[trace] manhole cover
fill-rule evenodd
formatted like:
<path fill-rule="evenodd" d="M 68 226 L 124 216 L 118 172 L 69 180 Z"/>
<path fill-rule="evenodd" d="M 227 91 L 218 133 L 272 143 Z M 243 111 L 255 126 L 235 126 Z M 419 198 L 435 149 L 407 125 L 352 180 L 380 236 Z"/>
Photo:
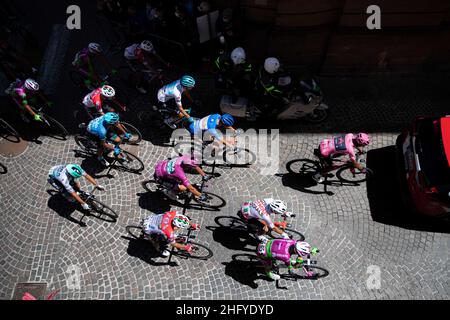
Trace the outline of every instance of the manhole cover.
<path fill-rule="evenodd" d="M 6 139 L 0 139 L 0 155 L 10 158 L 16 157 L 24 153 L 27 148 L 28 144 L 29 143 L 21 139 L 10 140 L 9 138 L 4 138 Z"/>
<path fill-rule="evenodd" d="M 18 283 L 15 288 L 12 300 L 22 300 L 23 294 L 28 293 L 32 295 L 36 298 L 41 300 L 45 299 L 45 296 L 47 285 L 46 283 Z"/>

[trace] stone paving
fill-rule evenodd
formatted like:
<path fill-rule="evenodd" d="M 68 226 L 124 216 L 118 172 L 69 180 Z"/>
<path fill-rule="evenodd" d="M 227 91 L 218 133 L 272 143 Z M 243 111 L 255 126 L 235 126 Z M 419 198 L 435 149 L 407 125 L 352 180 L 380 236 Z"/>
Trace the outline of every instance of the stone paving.
<path fill-rule="evenodd" d="M 386 188 L 393 192 L 390 198 L 370 199 L 381 190 L 367 190 L 371 185 L 349 186 L 329 185 L 330 196 L 323 192 L 323 187 L 287 174 L 286 163 L 293 159 L 312 158 L 311 152 L 328 133 L 285 133 L 280 135 L 279 169 L 277 174 L 263 175 L 258 164 L 247 168 L 217 168 L 220 177 L 212 181 L 211 191 L 223 197 L 228 204 L 218 212 L 187 209 L 189 215 L 203 227 L 196 240 L 210 247 L 215 255 L 208 261 L 182 260 L 175 258 L 177 266 L 164 265 L 164 259 L 152 257 L 147 244 L 128 240 L 125 226 L 137 223 L 144 217 L 170 208 L 170 203 L 145 190 L 141 183 L 151 178 L 155 163 L 171 155 L 172 149 L 161 141 L 169 141 L 168 137 L 162 138 L 167 131 L 155 130 L 138 123 L 146 138 L 137 149 L 147 168 L 142 175 L 118 172 L 114 178 L 100 177 L 99 182 L 107 188 L 106 192 L 98 194 L 100 199 L 113 207 L 120 215 L 116 223 L 107 222 L 88 216 L 84 218 L 85 228 L 77 224 L 83 215 L 72 208 L 59 196 L 52 196 L 47 192 L 46 175 L 48 168 L 58 163 L 81 162 L 87 171 L 98 175 L 89 160 L 75 157 L 73 150 L 78 148 L 71 136 L 66 142 L 43 137 L 41 145 L 31 143 L 25 153 L 16 158 L 0 158 L 1 162 L 8 168 L 8 174 L 0 176 L 0 245 L 2 249 L 0 256 L 0 299 L 10 299 L 17 282 L 47 282 L 48 290 L 61 289 L 58 299 L 449 299 L 449 232 L 434 226 L 427 228 L 406 223 L 412 216 L 402 214 L 395 179 L 394 163 L 390 159 L 398 132 L 375 132 L 367 163 L 381 155 L 387 163 L 373 163 L 377 179 L 386 179 Z M 330 271 L 329 277 L 315 281 L 281 282 L 288 290 L 278 289 L 259 272 L 253 263 L 240 260 L 244 255 L 253 254 L 255 246 L 228 228 L 219 226 L 214 219 L 218 217 L 235 216 L 240 204 L 246 200 L 269 197 L 284 199 L 292 211 L 299 214 L 292 224 L 313 244 L 320 248 L 319 263 Z M 399 216 L 392 220 L 377 217 L 373 210 L 373 201 L 390 203 L 386 208 Z M 379 266 L 381 273 L 381 285 L 379 289 L 368 289 L 369 266 Z M 136 98 L 134 105 L 136 109 L 149 107 L 144 98 Z M 337 109 L 347 107 L 337 100 L 329 103 Z"/>

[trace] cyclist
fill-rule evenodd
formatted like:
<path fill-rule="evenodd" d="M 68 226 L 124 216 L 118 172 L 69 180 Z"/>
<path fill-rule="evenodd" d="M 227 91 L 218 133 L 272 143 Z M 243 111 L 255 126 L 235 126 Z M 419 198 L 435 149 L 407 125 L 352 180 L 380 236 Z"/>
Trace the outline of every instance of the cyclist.
<path fill-rule="evenodd" d="M 278 260 L 286 264 L 290 273 L 293 268 L 295 268 L 302 264 L 303 262 L 309 255 L 318 253 L 318 248 L 312 248 L 309 243 L 290 239 L 275 239 L 260 243 L 257 248 L 257 254 L 263 265 L 267 276 L 271 279 L 276 281 L 280 279 L 280 275 L 276 274 L 273 270 L 274 262 Z M 312 272 L 307 271 L 307 275 L 312 277 Z"/>
<path fill-rule="evenodd" d="M 111 101 L 115 104 L 123 109 L 127 107 L 121 106 L 118 101 L 115 100 L 115 89 L 109 85 L 105 85 L 94 90 L 85 96 L 83 100 L 83 104 L 90 115 L 94 118 L 105 114 L 103 108 L 106 101 Z M 108 111 L 115 111 L 107 105 Z"/>
<path fill-rule="evenodd" d="M 180 79 L 171 83 L 166 85 L 159 90 L 157 95 L 159 107 L 160 108 L 171 110 L 180 117 L 184 117 L 190 120 L 190 115 L 183 107 L 182 102 L 182 98 L 183 94 L 189 99 L 191 103 L 195 103 L 194 102 L 190 94 L 190 90 L 194 88 L 196 83 L 193 77 L 186 75 Z M 172 130 L 177 128 L 173 121 L 175 121 L 174 117 L 168 116 L 164 121 Z"/>
<path fill-rule="evenodd" d="M 204 132 L 207 132 L 212 135 L 214 140 L 218 141 L 226 146 L 231 147 L 235 144 L 235 139 L 226 139 L 221 132 L 216 129 L 220 128 L 224 128 L 226 130 L 232 130 L 233 132 L 237 132 L 233 127 L 234 123 L 234 119 L 231 115 L 227 114 L 221 115 L 217 114 L 213 114 L 208 116 L 201 119 L 197 119 L 190 123 L 188 127 L 188 131 L 193 135 L 197 135 Z"/>
<path fill-rule="evenodd" d="M 94 119 L 90 122 L 87 128 L 88 132 L 91 136 L 98 144 L 97 158 L 100 163 L 105 166 L 109 166 L 111 164 L 103 157 L 105 150 L 112 150 L 116 156 L 120 154 L 120 150 L 119 146 L 122 141 L 122 139 L 114 132 L 116 128 L 125 135 L 127 134 L 120 125 L 119 120 L 119 115 L 115 113 L 109 112 L 102 116 Z"/>
<path fill-rule="evenodd" d="M 144 220 L 144 233 L 152 240 L 156 240 L 163 246 L 162 251 L 159 247 L 162 256 L 167 257 L 171 254 L 170 253 L 166 246 L 169 245 L 177 249 L 192 252 L 192 245 L 184 245 L 176 242 L 177 233 L 182 229 L 192 228 L 194 230 L 200 229 L 200 225 L 191 223 L 190 219 L 184 215 L 181 214 L 176 211 L 170 211 L 163 214 L 150 216 Z"/>
<path fill-rule="evenodd" d="M 95 186 L 100 190 L 105 190 L 105 188 L 97 183 L 97 181 L 83 170 L 79 165 L 75 164 L 70 164 L 66 165 L 61 165 L 55 166 L 50 169 L 48 174 L 49 178 L 49 183 L 61 192 L 64 197 L 70 202 L 77 202 L 81 205 L 83 209 L 88 210 L 90 209 L 89 205 L 84 202 L 78 195 L 77 191 L 81 191 L 80 184 L 77 180 L 82 177 L 86 178 L 91 184 Z"/>
<path fill-rule="evenodd" d="M 97 43 L 89 43 L 87 48 L 84 48 L 76 54 L 74 60 L 72 64 L 78 73 L 79 72 L 83 77 L 87 78 L 84 81 L 85 86 L 90 90 L 94 90 L 93 83 L 99 83 L 101 80 L 95 71 L 93 63 L 93 59 L 100 58 L 100 60 L 105 67 L 110 70 L 112 74 L 116 74 L 118 72 L 110 64 L 107 60 L 102 54 L 102 47 Z"/>
<path fill-rule="evenodd" d="M 236 95 L 240 96 L 241 91 L 244 96 L 248 96 L 250 88 L 252 68 L 251 64 L 246 62 L 246 54 L 245 50 L 241 47 L 237 47 L 229 54 L 223 54 L 216 59 L 215 63 L 218 73 L 218 82 L 225 82 L 225 84 L 230 85 L 233 91 L 238 91 Z"/>
<path fill-rule="evenodd" d="M 38 83 L 34 80 L 29 78 L 24 81 L 18 79 L 9 86 L 5 91 L 5 93 L 11 96 L 15 103 L 19 106 L 21 118 L 27 123 L 31 121 L 26 117 L 26 113 L 30 114 L 35 121 L 42 121 L 42 120 L 39 114 L 35 113 L 29 104 L 36 94 L 50 106 L 52 103 L 48 101 L 45 97 L 39 90 L 40 88 Z"/>
<path fill-rule="evenodd" d="M 359 153 L 364 153 L 363 147 L 364 147 L 370 144 L 370 137 L 365 133 L 354 134 L 350 133 L 349 134 L 337 136 L 330 139 L 324 139 L 320 144 L 319 148 L 314 151 L 315 155 L 319 157 L 328 167 L 332 167 L 332 158 L 335 156 L 344 155 L 348 155 L 354 167 L 364 173 L 365 173 L 365 169 L 363 165 L 356 161 L 356 156 L 355 147 Z M 313 177 L 318 183 L 322 183 L 325 179 L 322 174 L 322 172 L 318 172 Z"/>
<path fill-rule="evenodd" d="M 194 170 L 201 175 L 204 181 L 208 181 L 211 177 L 205 174 L 205 173 L 199 166 L 197 161 L 190 155 L 184 155 L 173 159 L 161 161 L 156 166 L 154 176 L 155 180 L 157 181 L 167 188 L 166 195 L 173 200 L 178 200 L 177 194 L 187 190 L 202 201 L 203 199 L 201 193 L 191 184 L 185 173 L 185 170 Z"/>
<path fill-rule="evenodd" d="M 146 70 L 150 70 L 152 74 L 156 74 L 155 70 L 152 67 L 155 59 L 166 66 L 166 67 L 170 67 L 170 64 L 163 60 L 156 52 L 152 43 L 148 40 L 144 40 L 139 44 L 134 44 L 126 48 L 124 52 L 124 56 L 131 69 L 135 71 L 134 80 L 136 84 L 136 89 L 143 94 L 147 93 L 147 90 L 142 87 L 143 83 L 143 73 L 139 71 L 141 70 L 143 66 Z"/>
<path fill-rule="evenodd" d="M 273 223 L 269 213 L 284 215 L 287 216 L 291 216 L 291 213 L 287 212 L 287 207 L 285 203 L 280 200 L 275 200 L 271 198 L 262 200 L 259 200 L 251 202 L 245 202 L 240 210 L 239 215 L 249 223 L 257 228 L 257 236 L 260 241 L 265 241 L 269 240 L 263 235 L 272 230 L 279 234 L 285 239 L 289 239 L 289 235 L 280 228 L 284 223 Z"/>

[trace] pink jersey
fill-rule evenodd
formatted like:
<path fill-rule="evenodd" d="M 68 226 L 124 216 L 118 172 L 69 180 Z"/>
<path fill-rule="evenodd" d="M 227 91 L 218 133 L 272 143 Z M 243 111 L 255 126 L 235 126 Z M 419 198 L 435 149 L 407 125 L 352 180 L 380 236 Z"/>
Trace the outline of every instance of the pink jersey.
<path fill-rule="evenodd" d="M 257 252 L 258 256 L 266 260 L 273 259 L 283 261 L 286 265 L 290 265 L 290 259 L 292 254 L 296 253 L 295 247 L 297 240 L 289 239 L 277 239 L 266 242 L 268 243 L 262 243 L 258 245 Z"/>
<path fill-rule="evenodd" d="M 191 159 L 190 155 L 185 155 L 171 160 L 167 160 L 159 162 L 156 166 L 155 171 L 157 177 L 163 179 L 170 179 L 175 180 L 181 184 L 186 187 L 190 185 L 189 179 L 186 176 L 184 171 L 182 167 L 182 163 L 187 166 L 194 168 L 197 164 L 193 161 Z"/>
<path fill-rule="evenodd" d="M 332 139 L 327 139 L 323 140 L 320 144 L 320 151 L 322 155 L 327 158 L 333 155 L 338 154 L 348 154 L 351 160 L 355 161 L 356 159 L 355 147 L 353 143 L 354 135 L 350 133 L 350 134 L 333 137 Z"/>

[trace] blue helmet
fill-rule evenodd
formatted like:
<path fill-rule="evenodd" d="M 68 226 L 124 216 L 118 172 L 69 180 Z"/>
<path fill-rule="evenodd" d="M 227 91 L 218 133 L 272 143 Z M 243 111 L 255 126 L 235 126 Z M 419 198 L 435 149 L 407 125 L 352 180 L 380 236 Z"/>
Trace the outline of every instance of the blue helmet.
<path fill-rule="evenodd" d="M 186 75 L 182 77 L 180 83 L 181 81 L 181 85 L 188 88 L 192 88 L 194 87 L 196 83 L 193 77 Z"/>
<path fill-rule="evenodd" d="M 119 115 L 117 113 L 109 112 L 107 113 L 106 113 L 104 117 L 104 121 L 108 124 L 115 124 L 119 122 Z"/>
<path fill-rule="evenodd" d="M 229 114 L 225 114 L 221 116 L 221 121 L 225 126 L 229 127 L 233 126 L 234 122 L 234 117 Z"/>
<path fill-rule="evenodd" d="M 82 176 L 84 173 L 84 171 L 79 165 L 75 164 L 70 164 L 66 166 L 67 171 L 69 175 L 76 179 L 82 177 Z"/>

